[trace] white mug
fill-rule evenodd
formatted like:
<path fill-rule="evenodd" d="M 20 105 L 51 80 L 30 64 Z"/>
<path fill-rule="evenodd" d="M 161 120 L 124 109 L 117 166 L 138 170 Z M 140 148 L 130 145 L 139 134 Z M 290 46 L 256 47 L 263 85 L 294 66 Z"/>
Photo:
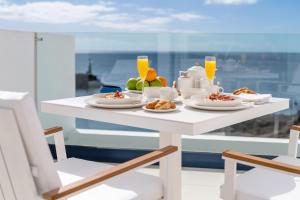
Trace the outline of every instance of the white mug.
<path fill-rule="evenodd" d="M 165 100 L 169 100 L 171 101 L 177 98 L 178 96 L 178 94 L 176 88 L 166 87 L 162 87 L 160 90 L 160 99 Z"/>
<path fill-rule="evenodd" d="M 146 100 L 152 100 L 156 98 L 159 98 L 160 96 L 160 91 L 161 87 L 144 87 L 143 99 L 144 98 Z"/>
<path fill-rule="evenodd" d="M 217 85 L 213 85 L 211 89 L 211 93 L 223 93 L 224 91 L 223 87 L 221 87 Z"/>
<path fill-rule="evenodd" d="M 210 94 L 208 90 L 204 89 L 200 89 L 197 93 L 197 94 L 192 95 L 191 98 L 192 101 L 197 104 L 203 104 L 207 99 L 209 95 Z"/>

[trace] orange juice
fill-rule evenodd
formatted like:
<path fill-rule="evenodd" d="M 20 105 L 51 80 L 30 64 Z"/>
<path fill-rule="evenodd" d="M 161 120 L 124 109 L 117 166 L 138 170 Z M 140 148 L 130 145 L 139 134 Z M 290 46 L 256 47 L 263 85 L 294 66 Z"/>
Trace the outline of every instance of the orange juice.
<path fill-rule="evenodd" d="M 148 71 L 149 65 L 148 58 L 146 57 L 141 57 L 140 59 L 140 56 L 137 60 L 137 66 L 139 75 L 141 79 L 141 80 L 145 81 Z"/>
<path fill-rule="evenodd" d="M 211 61 L 205 60 L 205 69 L 206 75 L 208 80 L 213 80 L 215 75 L 216 69 L 216 61 Z"/>

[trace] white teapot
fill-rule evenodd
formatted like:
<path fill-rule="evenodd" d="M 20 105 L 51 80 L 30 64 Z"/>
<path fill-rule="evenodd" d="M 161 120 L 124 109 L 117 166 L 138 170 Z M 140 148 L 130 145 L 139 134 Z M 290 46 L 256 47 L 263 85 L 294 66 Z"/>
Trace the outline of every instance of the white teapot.
<path fill-rule="evenodd" d="M 187 70 L 188 76 L 192 78 L 193 86 L 193 88 L 198 88 L 201 86 L 198 84 L 201 79 L 205 79 L 206 78 L 205 73 L 205 69 L 197 63 L 195 63 L 195 65 L 191 67 Z"/>

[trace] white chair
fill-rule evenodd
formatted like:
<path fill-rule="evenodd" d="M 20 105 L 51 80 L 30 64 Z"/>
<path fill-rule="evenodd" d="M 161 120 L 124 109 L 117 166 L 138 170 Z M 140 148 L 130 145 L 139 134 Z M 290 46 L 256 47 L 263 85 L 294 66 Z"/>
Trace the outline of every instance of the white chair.
<path fill-rule="evenodd" d="M 168 146 L 132 160 L 116 166 L 73 158 L 67 159 L 64 147 L 64 142 L 62 134 L 62 128 L 57 127 L 43 131 L 37 115 L 36 109 L 33 100 L 25 93 L 0 92 L 0 181 L 0 200 L 27 200 L 48 199 L 97 200 L 101 199 L 106 200 L 154 200 L 163 199 L 163 186 L 161 178 L 136 172 L 132 170 L 157 161 L 161 158 L 177 151 L 177 147 L 173 146 Z M 54 136 L 55 138 L 58 162 L 54 162 L 47 144 L 44 133 L 48 136 Z"/>
<path fill-rule="evenodd" d="M 272 160 L 257 157 L 243 154 L 238 152 L 228 151 L 223 152 L 223 159 L 225 159 L 225 182 L 223 186 L 221 186 L 221 198 L 225 200 L 300 200 L 300 159 L 297 159 L 297 151 L 300 127 L 295 125 L 291 127 L 288 151 L 288 156 L 280 156 Z M 239 163 L 255 167 L 255 168 L 240 175 L 236 176 L 236 164 Z"/>

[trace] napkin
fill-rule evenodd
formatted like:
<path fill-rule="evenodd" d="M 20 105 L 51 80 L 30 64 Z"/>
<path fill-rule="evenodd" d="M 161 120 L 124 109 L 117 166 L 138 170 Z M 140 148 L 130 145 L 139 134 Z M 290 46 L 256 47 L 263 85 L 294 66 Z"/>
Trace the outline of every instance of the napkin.
<path fill-rule="evenodd" d="M 238 95 L 243 101 L 250 102 L 254 102 L 256 104 L 263 104 L 269 102 L 270 98 L 271 100 L 272 95 L 270 94 L 247 94 L 243 93 L 239 95 Z"/>

